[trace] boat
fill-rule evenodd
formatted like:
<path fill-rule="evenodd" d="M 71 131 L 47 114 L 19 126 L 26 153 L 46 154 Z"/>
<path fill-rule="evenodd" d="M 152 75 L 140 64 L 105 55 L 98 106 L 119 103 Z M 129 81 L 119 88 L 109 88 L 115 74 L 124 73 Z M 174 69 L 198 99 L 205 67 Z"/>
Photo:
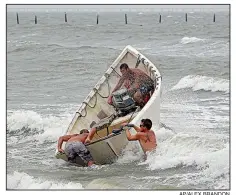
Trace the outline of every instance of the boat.
<path fill-rule="evenodd" d="M 125 132 L 120 128 L 122 123 L 126 122 L 134 124 L 138 126 L 142 118 L 147 118 L 151 119 L 155 127 L 159 128 L 160 124 L 160 105 L 162 77 L 157 67 L 141 53 L 131 46 L 127 45 L 120 54 L 107 70 L 82 103 L 68 127 L 62 135 L 66 135 L 78 133 L 83 129 L 90 129 L 95 126 L 97 130 L 93 138 L 90 143 L 86 145 L 92 156 L 96 164 L 101 165 L 114 163 L 122 153 L 128 142 Z M 141 108 L 137 106 L 132 106 L 133 104 L 127 106 L 120 110 L 106 102 L 112 90 L 115 86 L 121 76 L 120 70 L 119 68 L 122 63 L 127 63 L 130 68 L 137 68 L 142 70 L 152 78 L 155 88 L 146 104 Z M 62 160 L 68 161 L 67 156 L 63 153 L 58 152 L 56 148 L 55 157 Z M 119 95 L 126 98 L 125 88 L 114 93 L 119 99 Z M 80 166 L 86 166 L 85 162 L 80 157 L 76 157 L 76 163 Z M 62 148 L 65 148 L 65 143 L 63 143 Z M 120 129 L 120 132 L 115 130 Z"/>

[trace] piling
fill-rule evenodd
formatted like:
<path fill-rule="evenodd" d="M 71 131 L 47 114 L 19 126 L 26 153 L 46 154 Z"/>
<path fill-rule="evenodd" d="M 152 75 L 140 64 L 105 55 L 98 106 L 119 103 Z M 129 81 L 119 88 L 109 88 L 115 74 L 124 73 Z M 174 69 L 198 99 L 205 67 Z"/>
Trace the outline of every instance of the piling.
<path fill-rule="evenodd" d="M 67 22 L 67 13 L 65 11 L 65 22 Z"/>
<path fill-rule="evenodd" d="M 97 13 L 97 25 L 99 22 L 99 15 Z"/>
<path fill-rule="evenodd" d="M 161 14 L 159 17 L 159 23 L 161 23 Z"/>
<path fill-rule="evenodd" d="M 127 24 L 127 14 L 125 14 L 125 24 Z"/>
<path fill-rule="evenodd" d="M 37 24 L 37 16 L 35 14 L 35 24 Z"/>
<path fill-rule="evenodd" d="M 213 22 L 215 22 L 215 13 L 213 17 Z"/>
<path fill-rule="evenodd" d="M 19 24 L 19 18 L 18 13 L 16 14 L 17 18 L 17 24 Z"/>
<path fill-rule="evenodd" d="M 185 17 L 186 23 L 187 21 L 187 14 L 186 12 Z"/>

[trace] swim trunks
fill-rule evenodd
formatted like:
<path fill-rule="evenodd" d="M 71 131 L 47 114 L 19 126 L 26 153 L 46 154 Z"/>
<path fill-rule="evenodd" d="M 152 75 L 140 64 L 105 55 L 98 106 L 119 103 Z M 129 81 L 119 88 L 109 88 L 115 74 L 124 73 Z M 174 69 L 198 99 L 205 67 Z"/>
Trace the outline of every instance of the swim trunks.
<path fill-rule="evenodd" d="M 70 162 L 75 162 L 76 156 L 82 157 L 80 158 L 83 160 L 89 162 L 89 161 L 93 161 L 93 159 L 91 155 L 89 150 L 85 147 L 85 145 L 81 142 L 75 141 L 77 142 L 67 142 L 65 146 L 65 154 L 67 155 L 69 163 Z"/>
<path fill-rule="evenodd" d="M 154 84 L 151 82 L 145 82 L 147 83 L 142 83 L 142 85 L 140 87 L 140 91 L 142 95 L 147 95 L 150 91 L 154 90 Z"/>

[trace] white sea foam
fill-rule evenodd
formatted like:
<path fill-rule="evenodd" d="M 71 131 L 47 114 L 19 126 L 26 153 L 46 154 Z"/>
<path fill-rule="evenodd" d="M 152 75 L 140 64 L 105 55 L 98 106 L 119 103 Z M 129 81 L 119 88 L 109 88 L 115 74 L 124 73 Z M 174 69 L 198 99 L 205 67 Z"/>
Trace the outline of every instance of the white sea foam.
<path fill-rule="evenodd" d="M 135 161 L 140 160 L 142 157 L 143 153 L 138 142 L 129 142 L 128 144 L 123 151 L 122 155 L 119 157 L 116 163 L 121 164 L 129 163 Z"/>
<path fill-rule="evenodd" d="M 182 175 L 176 174 L 170 177 L 179 178 L 181 185 L 187 185 L 205 182 L 215 180 L 217 181 L 213 187 L 213 188 L 218 189 L 227 188 L 229 187 L 229 183 L 227 179 L 229 172 L 229 144 L 225 144 L 222 140 L 225 139 L 225 136 L 221 134 L 214 135 L 210 134 L 194 133 L 189 134 L 187 133 L 179 133 L 169 137 L 168 139 L 164 139 L 164 141 L 159 141 L 163 138 L 161 138 L 166 130 L 163 128 L 161 132 L 157 131 L 158 147 L 158 151 L 149 154 L 147 159 L 145 162 L 141 162 L 140 165 L 144 164 L 148 164 L 148 169 L 153 170 L 159 170 L 164 169 L 175 168 L 181 166 L 194 166 L 201 171 L 197 173 L 193 173 L 189 178 L 186 174 Z M 222 177 L 225 177 L 224 184 L 219 183 L 217 180 Z M 190 178 L 194 176 L 198 179 L 191 179 L 196 183 L 190 183 L 192 182 Z"/>
<path fill-rule="evenodd" d="M 28 34 L 20 36 L 22 37 L 22 38 L 35 36 L 38 34 L 35 33 L 31 33 L 33 34 Z"/>
<path fill-rule="evenodd" d="M 195 91 L 200 90 L 210 91 L 214 92 L 221 91 L 228 93 L 229 93 L 229 80 L 218 78 L 205 76 L 199 75 L 189 75 L 182 78 L 181 79 L 171 90 L 175 90 L 187 88 L 192 88 L 194 92 Z"/>
<path fill-rule="evenodd" d="M 185 44 L 199 42 L 203 42 L 206 40 L 204 39 L 203 39 L 195 37 L 183 37 L 180 42 L 180 43 Z"/>
<path fill-rule="evenodd" d="M 134 161 L 143 161 L 143 156 L 144 154 L 140 145 L 139 142 L 129 142 L 128 144 L 123 151 L 122 155 L 119 157 L 116 163 L 121 164 L 130 163 Z M 158 139 L 157 140 L 158 142 L 162 142 L 164 140 L 168 139 L 168 138 L 173 136 L 175 133 L 169 129 L 167 129 L 163 127 L 158 130 L 157 127 L 153 126 L 152 130 L 153 129 L 157 135 Z"/>
<path fill-rule="evenodd" d="M 23 172 L 16 172 L 16 171 L 12 174 L 8 174 L 7 177 L 7 189 L 83 189 L 83 187 L 80 183 L 68 182 L 63 183 L 61 180 L 61 182 L 55 181 L 47 180 L 44 178 L 36 178 L 29 175 Z"/>
<path fill-rule="evenodd" d="M 47 115 L 43 116 L 33 111 L 25 110 L 18 110 L 16 111 L 12 111 L 8 113 L 7 122 L 7 129 L 11 132 L 18 131 L 22 129 L 23 127 L 28 128 L 32 131 L 38 131 L 33 133 L 34 134 L 38 133 L 37 134 L 36 136 L 31 136 L 28 138 L 32 139 L 34 138 L 41 141 L 48 140 L 55 140 L 62 134 L 69 124 L 72 116 L 62 117 L 56 117 L 51 115 Z M 14 138 L 13 142 L 17 141 Z M 20 141 L 24 141 L 26 140 L 22 140 Z"/>
<path fill-rule="evenodd" d="M 117 181 L 113 180 L 109 180 L 106 178 L 97 178 L 99 179 L 95 179 L 90 182 L 85 188 L 86 189 L 121 189 L 125 187 L 120 187 L 119 185 L 121 184 Z"/>
<path fill-rule="evenodd" d="M 15 45 L 18 47 L 32 45 L 40 45 L 40 43 L 35 41 L 19 41 L 16 43 L 19 43 Z"/>

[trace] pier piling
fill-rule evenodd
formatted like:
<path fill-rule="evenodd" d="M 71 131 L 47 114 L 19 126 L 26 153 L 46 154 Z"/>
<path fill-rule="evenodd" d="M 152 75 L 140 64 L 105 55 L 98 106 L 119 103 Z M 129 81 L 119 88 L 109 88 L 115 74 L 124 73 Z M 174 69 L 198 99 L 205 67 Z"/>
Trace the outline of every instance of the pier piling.
<path fill-rule="evenodd" d="M 65 22 L 67 22 L 67 13 L 65 11 Z"/>
<path fill-rule="evenodd" d="M 17 24 L 19 24 L 19 18 L 18 13 L 16 14 L 17 18 Z"/>
<path fill-rule="evenodd" d="M 37 16 L 35 14 L 35 24 L 37 24 Z"/>

